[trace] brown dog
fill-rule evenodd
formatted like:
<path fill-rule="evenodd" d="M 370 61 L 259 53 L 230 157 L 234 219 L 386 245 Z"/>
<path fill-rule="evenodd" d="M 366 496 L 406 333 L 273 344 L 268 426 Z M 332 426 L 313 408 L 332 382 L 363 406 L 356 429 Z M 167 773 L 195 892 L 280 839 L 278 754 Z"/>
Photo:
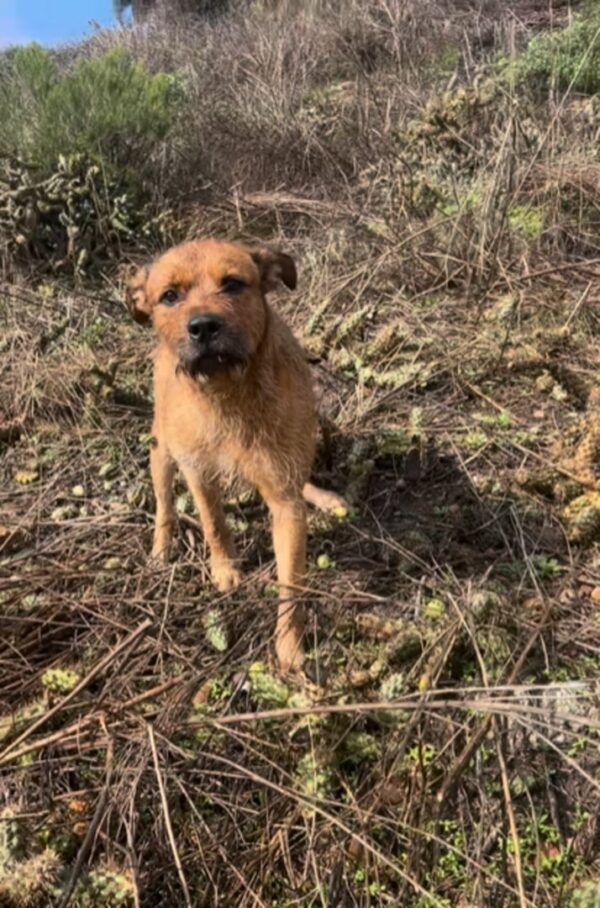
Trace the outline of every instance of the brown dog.
<path fill-rule="evenodd" d="M 301 583 L 305 567 L 306 529 L 305 500 L 326 511 L 345 506 L 342 498 L 308 483 L 315 450 L 316 418 L 310 372 L 302 351 L 287 326 L 267 303 L 264 295 L 281 281 L 291 289 L 296 287 L 296 268 L 290 256 L 264 248 L 254 250 L 215 240 L 189 242 L 173 248 L 148 267 L 139 270 L 128 287 L 127 302 L 136 321 L 153 323 L 160 340 L 155 355 L 155 408 L 151 470 L 156 499 L 156 521 L 152 556 L 167 560 L 174 521 L 173 484 L 176 465 L 184 475 L 198 509 L 210 553 L 211 575 L 218 590 L 227 591 L 241 580 L 220 500 L 219 479 L 241 478 L 259 491 L 271 511 L 280 596 L 276 634 L 276 652 L 282 670 L 298 669 L 302 663 L 303 608 L 294 599 L 294 588 Z"/>

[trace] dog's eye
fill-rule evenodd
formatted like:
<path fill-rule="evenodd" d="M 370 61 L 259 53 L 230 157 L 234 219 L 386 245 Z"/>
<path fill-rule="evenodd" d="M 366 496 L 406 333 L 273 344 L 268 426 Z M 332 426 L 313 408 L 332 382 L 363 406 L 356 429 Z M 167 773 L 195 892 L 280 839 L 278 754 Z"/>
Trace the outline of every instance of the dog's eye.
<path fill-rule="evenodd" d="M 247 285 L 241 279 L 233 277 L 224 277 L 221 286 L 223 292 L 234 294 L 241 292 Z"/>
<path fill-rule="evenodd" d="M 179 294 L 174 288 L 170 288 L 163 292 L 159 299 L 159 303 L 166 305 L 174 305 L 179 299 Z"/>

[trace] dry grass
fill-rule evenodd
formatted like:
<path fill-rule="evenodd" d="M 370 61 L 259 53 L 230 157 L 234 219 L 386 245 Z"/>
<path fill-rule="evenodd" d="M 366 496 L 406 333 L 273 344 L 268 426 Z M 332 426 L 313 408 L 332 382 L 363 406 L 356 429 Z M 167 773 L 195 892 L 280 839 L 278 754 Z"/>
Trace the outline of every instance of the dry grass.
<path fill-rule="evenodd" d="M 248 191 L 283 186 L 310 187 L 309 195 L 326 198 L 346 196 L 361 167 L 388 154 L 393 135 L 442 73 L 451 71 L 457 45 L 476 38 L 466 27 L 473 22 L 470 3 L 453 4 L 453 17 L 448 16 L 449 4 L 432 0 L 417 5 L 394 0 L 334 2 L 285 0 L 276 4 L 241 4 L 224 18 L 175 24 L 170 16 L 159 16 L 136 30 L 100 32 L 81 52 L 96 55 L 116 45 L 125 47 L 155 71 L 176 71 L 185 85 L 187 98 L 177 137 L 164 145 L 164 167 L 159 184 L 170 204 L 176 199 L 188 202 L 202 189 L 207 197 L 229 196 L 233 185 Z M 428 30 L 421 27 L 426 17 Z"/>
<path fill-rule="evenodd" d="M 279 10 L 199 26 L 202 53 L 187 35 L 189 76 L 202 113 L 165 159 L 161 189 L 173 202 L 170 173 L 188 188 L 184 230 L 275 239 L 295 253 L 302 276 L 301 293 L 274 301 L 291 321 L 313 361 L 326 424 L 317 477 L 350 497 L 356 513 L 344 523 L 312 515 L 307 592 L 312 608 L 310 647 L 319 664 L 315 683 L 291 689 L 268 672 L 273 569 L 266 515 L 256 499 L 242 496 L 227 507 L 247 567 L 247 581 L 234 595 L 217 597 L 209 585 L 201 538 L 182 486 L 178 560 L 159 573 L 146 564 L 153 515 L 147 453 L 150 408 L 149 336 L 128 323 L 111 273 L 93 290 L 16 281 L 0 288 L 1 343 L 0 644 L 0 903 L 10 905 L 389 906 L 461 908 L 575 905 L 573 891 L 599 873 L 597 683 L 600 649 L 598 340 L 598 117 L 593 99 L 529 96 L 482 63 L 483 48 L 502 50 L 540 24 L 541 5 L 522 4 L 500 19 L 490 3 L 476 20 L 466 3 L 447 24 L 447 7 L 435 6 L 427 39 L 413 5 L 375 0 L 360 22 L 354 6 L 283 4 Z M 159 68 L 169 68 L 184 38 L 151 23 L 138 32 L 98 35 L 97 47 L 124 40 Z M 424 54 L 438 60 L 447 43 L 460 47 L 451 67 L 430 73 L 421 66 Z M 305 124 L 306 93 L 333 87 L 310 128 Z M 227 30 L 254 53 L 223 54 Z M 202 205 L 188 178 L 194 169 L 209 185 Z M 246 129 L 250 117 L 273 124 L 270 135 Z M 372 47 L 372 73 L 357 48 Z M 270 14 L 271 30 L 261 37 L 257 26 Z"/>

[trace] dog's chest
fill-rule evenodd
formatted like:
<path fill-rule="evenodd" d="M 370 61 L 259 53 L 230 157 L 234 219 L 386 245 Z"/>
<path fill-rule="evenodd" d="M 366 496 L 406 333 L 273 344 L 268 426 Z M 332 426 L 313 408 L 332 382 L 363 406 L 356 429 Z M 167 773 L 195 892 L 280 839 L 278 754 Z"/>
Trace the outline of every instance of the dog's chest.
<path fill-rule="evenodd" d="M 195 438 L 188 438 L 186 445 L 177 446 L 171 453 L 181 468 L 190 470 L 209 479 L 218 479 L 227 485 L 241 480 L 252 483 L 258 462 L 264 461 L 264 452 L 259 444 L 245 444 L 243 440 L 223 432 L 210 434 L 199 431 Z"/>
<path fill-rule="evenodd" d="M 241 473 L 239 460 L 225 447 L 218 449 L 206 446 L 200 446 L 191 450 L 181 450 L 173 453 L 180 468 L 191 470 L 195 473 L 204 475 L 211 478 L 219 478 L 225 481 L 234 481 Z"/>
<path fill-rule="evenodd" d="M 274 451 L 272 422 L 264 416 L 260 400 L 248 401 L 235 401 L 231 404 L 216 406 L 206 398 L 188 394 L 179 396 L 176 406 L 167 407 L 163 401 L 157 401 L 156 424 L 158 435 L 162 434 L 172 457 L 182 469 L 229 483 L 241 479 L 255 486 L 257 477 L 273 472 Z"/>

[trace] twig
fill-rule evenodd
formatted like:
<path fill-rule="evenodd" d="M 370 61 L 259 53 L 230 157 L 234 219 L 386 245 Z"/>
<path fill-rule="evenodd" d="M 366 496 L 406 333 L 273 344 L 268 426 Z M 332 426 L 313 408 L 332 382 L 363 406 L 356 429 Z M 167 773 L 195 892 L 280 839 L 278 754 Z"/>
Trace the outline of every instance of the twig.
<path fill-rule="evenodd" d="M 579 485 L 593 489 L 595 488 L 595 483 L 581 477 L 564 468 L 540 454 L 530 449 L 523 446 L 511 439 L 507 439 L 507 443 L 524 454 L 532 457 L 541 463 L 549 469 L 554 471 L 578 483 Z M 500 450 L 503 450 L 502 445 L 496 443 Z"/>
<path fill-rule="evenodd" d="M 175 781 L 180 790 L 196 818 L 203 826 L 206 833 L 212 840 L 223 860 L 229 867 L 249 895 L 260 908 L 269 908 L 260 897 L 250 886 L 234 863 L 228 859 L 227 853 L 223 846 L 211 831 L 209 827 L 181 782 L 179 778 L 175 777 Z"/>
<path fill-rule="evenodd" d="M 318 800 L 302 793 L 278 784 L 246 767 L 219 754 L 203 751 L 202 754 L 205 758 L 226 766 L 252 781 L 285 797 L 290 798 L 300 805 L 308 807 L 346 835 L 357 841 L 373 858 L 381 863 L 411 886 L 415 892 L 428 898 L 435 908 L 441 908 L 442 903 L 433 893 L 427 890 L 415 879 L 405 872 L 399 861 L 395 861 L 382 851 L 377 848 L 361 834 L 352 831 L 350 827 L 334 814 L 323 809 Z"/>
<path fill-rule="evenodd" d="M 515 415 L 505 407 L 499 404 L 474 385 L 473 385 L 459 376 L 458 377 L 458 381 L 471 393 L 486 402 L 487 404 L 501 413 L 507 414 L 510 418 L 512 422 L 518 425 L 524 424 L 525 421 Z"/>
<path fill-rule="evenodd" d="M 455 789 L 461 777 L 472 757 L 479 748 L 489 729 L 494 715 L 489 714 L 481 724 L 479 728 L 465 746 L 452 767 L 446 780 L 438 793 L 437 798 L 440 808 Z M 509 684 L 513 683 L 520 673 L 531 650 L 537 641 L 544 626 L 544 623 L 534 630 L 520 656 L 513 668 L 507 682 Z"/>
<path fill-rule="evenodd" d="M 97 714 L 91 714 L 45 737 L 32 742 L 22 747 L 15 751 L 11 750 L 10 757 L 10 762 L 13 762 L 25 755 L 42 749 L 55 743 L 68 739 L 70 735 L 77 734 L 77 740 L 81 742 L 81 733 L 94 723 L 98 717 Z M 0 761 L 1 766 L 3 761 Z"/>
<path fill-rule="evenodd" d="M 526 908 L 527 902 L 524 887 L 520 843 L 510 789 L 510 785 L 499 732 L 497 719 L 493 717 L 492 724 L 496 738 L 496 749 L 500 769 L 505 807 L 507 815 L 513 844 L 515 872 L 521 908 Z"/>
<path fill-rule="evenodd" d="M 117 704 L 111 709 L 115 712 L 120 712 L 153 698 L 175 687 L 189 682 L 189 679 L 181 677 L 174 677 L 165 682 L 131 698 L 123 703 Z"/>
<path fill-rule="evenodd" d="M 565 322 L 563 328 L 567 329 L 577 316 L 579 312 L 586 302 L 593 284 L 594 283 L 590 280 Z"/>
<path fill-rule="evenodd" d="M 40 728 L 65 707 L 100 674 L 127 648 L 139 643 L 152 623 L 151 619 L 146 619 L 124 640 L 112 650 L 76 685 L 74 689 L 50 710 L 35 721 L 5 749 L 0 754 L 0 766 L 12 759 L 15 748 Z"/>
<path fill-rule="evenodd" d="M 110 790 L 113 760 L 113 741 L 105 727 L 108 738 L 106 761 L 106 773 L 104 785 L 97 802 L 93 817 L 89 825 L 82 843 L 58 908 L 67 908 L 79 877 L 85 860 L 91 848 L 95 836 L 102 819 Z"/>
<path fill-rule="evenodd" d="M 163 811 L 167 834 L 176 867 L 184 894 L 185 901 L 187 908 L 193 908 L 190 896 L 188 885 L 185 877 L 174 834 L 171 822 L 167 798 L 163 779 L 161 773 L 153 726 L 148 724 L 147 729 L 154 765 Z"/>
<path fill-rule="evenodd" d="M 250 722 L 319 715 L 375 713 L 389 711 L 422 711 L 449 709 L 458 709 L 476 711 L 482 713 L 514 715 L 519 712 L 519 703 L 512 700 L 495 700 L 491 697 L 479 699 L 454 698 L 436 699 L 433 691 L 428 691 L 430 699 L 423 703 L 423 692 L 417 692 L 412 696 L 388 702 L 365 702 L 303 707 L 291 707 L 242 713 L 213 718 L 208 716 L 201 719 L 186 720 L 185 725 L 192 728 L 208 725 L 216 727 L 221 727 Z M 600 729 L 600 720 L 596 720 L 591 716 L 578 716 L 574 714 L 565 714 L 564 719 L 574 725 L 589 728 Z M 527 712 L 531 715 L 546 716 L 546 709 L 527 705 Z M 455 693 L 453 690 L 444 693 Z"/>

